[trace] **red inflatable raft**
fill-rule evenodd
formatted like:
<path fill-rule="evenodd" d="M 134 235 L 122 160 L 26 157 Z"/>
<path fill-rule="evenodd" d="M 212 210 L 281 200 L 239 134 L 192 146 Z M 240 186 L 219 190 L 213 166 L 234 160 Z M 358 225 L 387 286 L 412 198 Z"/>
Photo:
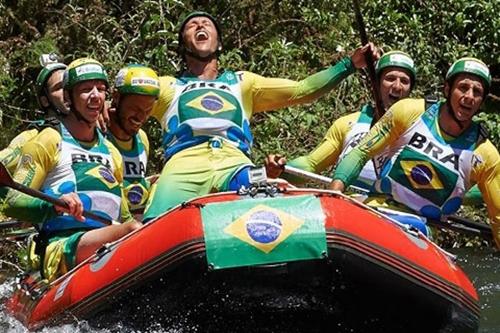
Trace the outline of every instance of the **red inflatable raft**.
<path fill-rule="evenodd" d="M 145 225 L 142 229 L 100 249 L 95 255 L 50 285 L 31 276 L 22 276 L 6 308 L 31 330 L 47 325 L 56 325 L 77 319 L 88 319 L 92 325 L 103 326 L 105 322 L 122 321 L 136 328 L 149 328 L 153 319 L 165 327 L 181 314 L 200 331 L 262 330 L 262 324 L 272 331 L 320 331 L 325 327 L 348 327 L 350 332 L 364 331 L 477 332 L 480 312 L 477 294 L 469 279 L 448 254 L 416 231 L 405 228 L 347 197 L 330 191 L 299 189 L 278 189 L 269 187 L 247 193 L 219 193 L 198 198 L 179 206 Z"/>

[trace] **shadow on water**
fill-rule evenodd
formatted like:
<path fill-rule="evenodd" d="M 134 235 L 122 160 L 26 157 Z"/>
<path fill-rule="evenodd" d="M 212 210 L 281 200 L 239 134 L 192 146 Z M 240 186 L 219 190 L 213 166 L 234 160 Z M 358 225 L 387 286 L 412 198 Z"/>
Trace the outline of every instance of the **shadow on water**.
<path fill-rule="evenodd" d="M 41 329 L 41 332 L 50 333 L 60 332 L 97 333 L 128 332 L 132 333 L 153 332 L 234 332 L 238 331 L 253 332 L 354 332 L 410 332 L 402 329 L 407 321 L 401 314 L 411 317 L 411 308 L 401 309 L 399 317 L 395 316 L 392 309 L 382 302 L 384 296 L 374 291 L 373 297 L 379 298 L 365 304 L 364 309 L 339 306 L 342 298 L 352 298 L 361 297 L 367 290 L 352 289 L 346 283 L 345 288 L 324 291 L 322 296 L 312 290 L 314 286 L 306 285 L 285 297 L 277 297 L 276 291 L 254 288 L 258 280 L 238 281 L 238 289 L 230 288 L 231 279 L 226 280 L 216 288 L 209 285 L 204 286 L 192 280 L 192 272 L 186 271 L 173 285 L 171 280 L 161 280 L 161 288 L 143 288 L 129 293 L 116 299 L 110 298 L 109 302 L 115 302 L 113 308 L 92 316 L 86 321 L 61 326 Z M 476 287 L 480 296 L 482 313 L 480 333 L 500 332 L 500 255 L 488 250 L 459 249 L 453 251 L 458 257 L 459 264 L 467 273 Z M 2 305 L 0 316 L 0 332 L 28 332 L 21 324 L 5 313 Z M 14 283 L 12 278 L 0 285 L 0 297 L 3 302 L 12 292 Z M 253 303 L 234 301 L 242 298 L 254 298 L 260 301 Z M 370 309 L 371 315 L 360 318 L 357 314 Z M 287 281 L 277 281 L 283 289 L 287 289 Z M 277 279 L 273 276 L 262 276 L 262 280 Z M 266 312 L 268 308 L 281 309 L 281 311 Z M 324 329 L 324 322 L 328 322 L 328 329 Z M 414 320 L 426 320 L 426 318 L 417 318 Z M 306 310 L 297 311 L 298 307 Z"/>

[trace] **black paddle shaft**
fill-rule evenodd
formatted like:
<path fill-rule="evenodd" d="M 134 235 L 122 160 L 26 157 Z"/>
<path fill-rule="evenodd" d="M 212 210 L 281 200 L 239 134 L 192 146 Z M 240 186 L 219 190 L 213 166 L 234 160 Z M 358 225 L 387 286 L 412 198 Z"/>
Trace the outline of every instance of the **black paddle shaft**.
<path fill-rule="evenodd" d="M 368 74 L 371 82 L 371 87 L 372 93 L 375 103 L 375 110 L 376 118 L 374 121 L 378 120 L 384 113 L 384 107 L 381 98 L 380 90 L 378 82 L 374 65 L 374 61 L 371 51 L 365 54 L 366 58 Z M 359 0 L 353 0 L 355 15 L 361 39 L 362 45 L 366 45 L 369 41 L 367 35 L 363 18 L 358 1 Z"/>
<path fill-rule="evenodd" d="M 493 237 L 493 233 L 490 225 L 483 223 L 475 222 L 469 219 L 464 218 L 456 215 L 452 215 L 447 217 L 448 221 L 449 221 L 455 224 L 460 224 L 468 228 L 473 229 L 479 230 L 480 233 L 487 238 L 491 239 Z"/>
<path fill-rule="evenodd" d="M 454 215 L 446 216 L 446 221 L 431 219 L 427 219 L 428 223 L 437 227 L 448 229 L 471 235 L 480 236 L 488 240 L 492 240 L 493 236 L 491 227 L 487 224 L 472 221 L 472 220 Z M 284 170 L 286 173 L 298 176 L 307 179 L 317 181 L 324 184 L 330 184 L 333 180 L 327 177 L 310 172 L 299 169 L 291 166 L 285 165 Z M 367 190 L 366 194 L 368 194 Z"/>
<path fill-rule="evenodd" d="M 53 197 L 47 194 L 37 190 L 31 188 L 14 181 L 8 171 L 2 163 L 0 163 L 0 186 L 4 186 L 12 188 L 17 190 L 30 196 L 35 197 L 61 207 L 68 208 L 68 204 L 64 201 L 58 198 Z M 113 223 L 112 220 L 106 218 L 89 211 L 83 211 L 83 216 L 96 220 L 103 223 L 107 225 L 111 225 Z"/>
<path fill-rule="evenodd" d="M 466 219 L 455 216 L 449 216 L 446 221 L 427 219 L 428 224 L 441 228 L 447 229 L 458 232 L 474 236 L 478 236 L 486 240 L 491 240 L 493 236 L 491 228 L 487 224 L 477 223 L 473 222 Z M 455 221 L 460 218 L 461 222 Z"/>

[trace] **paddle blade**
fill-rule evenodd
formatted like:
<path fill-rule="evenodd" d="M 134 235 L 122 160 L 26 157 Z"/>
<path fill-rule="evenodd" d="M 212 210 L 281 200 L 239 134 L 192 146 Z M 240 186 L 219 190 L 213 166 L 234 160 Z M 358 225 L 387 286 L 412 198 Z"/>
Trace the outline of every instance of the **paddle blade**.
<path fill-rule="evenodd" d="M 13 181 L 13 180 L 9 172 L 3 163 L 0 162 L 0 186 L 3 186 L 12 187 Z"/>

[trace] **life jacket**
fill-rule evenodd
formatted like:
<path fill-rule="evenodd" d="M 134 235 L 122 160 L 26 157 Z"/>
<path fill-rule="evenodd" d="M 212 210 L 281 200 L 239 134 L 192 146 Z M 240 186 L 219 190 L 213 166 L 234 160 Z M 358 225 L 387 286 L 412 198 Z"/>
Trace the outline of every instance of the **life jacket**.
<path fill-rule="evenodd" d="M 214 137 L 218 137 L 237 147 L 246 155 L 250 156 L 253 139 L 250 129 L 250 123 L 244 111 L 241 92 L 240 76 L 236 73 L 231 71 L 225 71 L 217 79 L 209 81 L 199 79 L 195 77 L 179 77 L 174 84 L 175 88 L 174 96 L 169 108 L 161 120 L 162 127 L 164 131 L 163 138 L 163 146 L 165 150 L 165 156 L 167 160 L 176 153 L 182 150 L 205 142 Z"/>
<path fill-rule="evenodd" d="M 101 133 L 97 131 L 97 143 L 90 147 L 86 147 L 76 140 L 61 123 L 59 128 L 61 136 L 58 161 L 55 167 L 49 171 L 41 189 L 45 193 L 57 197 L 70 192 L 76 192 L 81 199 L 84 209 L 95 213 L 108 219 L 119 220 L 120 216 L 121 196 L 121 189 L 120 184 L 114 177 L 115 167 L 109 150 Z M 41 231 L 47 236 L 60 231 L 71 229 L 93 229 L 103 227 L 104 223 L 88 218 L 82 222 L 69 215 L 59 215 L 44 222 Z"/>
<path fill-rule="evenodd" d="M 133 140 L 131 149 L 125 149 L 119 144 L 111 133 L 108 133 L 108 138 L 121 153 L 123 160 L 124 179 L 123 183 L 123 187 L 130 209 L 135 210 L 143 207 L 145 204 L 149 196 L 149 185 L 146 179 L 147 163 L 148 157 L 146 153 L 146 148 L 139 134 L 137 134 L 131 139 Z"/>
<path fill-rule="evenodd" d="M 373 115 L 374 111 L 372 105 L 365 105 L 362 109 L 356 123 L 352 126 L 351 130 L 347 133 L 343 143 L 342 151 L 339 156 L 338 161 L 339 161 L 353 149 L 357 146 L 370 130 L 373 119 Z M 386 152 L 384 151 L 373 158 L 372 160 L 368 161 L 362 169 L 357 179 L 352 185 L 368 190 L 370 189 L 377 178 L 382 166 L 387 158 Z"/>
<path fill-rule="evenodd" d="M 394 145 L 398 149 L 383 167 L 380 179 L 374 184 L 377 192 L 388 194 L 396 201 L 405 205 L 423 216 L 436 219 L 443 215 L 448 215 L 456 212 L 462 203 L 462 199 L 466 191 L 471 187 L 470 176 L 474 160 L 474 151 L 482 137 L 480 124 L 474 123 L 460 136 L 452 140 L 445 141 L 440 134 L 438 127 L 439 111 L 441 103 L 433 103 L 411 127 L 407 129 Z"/>

